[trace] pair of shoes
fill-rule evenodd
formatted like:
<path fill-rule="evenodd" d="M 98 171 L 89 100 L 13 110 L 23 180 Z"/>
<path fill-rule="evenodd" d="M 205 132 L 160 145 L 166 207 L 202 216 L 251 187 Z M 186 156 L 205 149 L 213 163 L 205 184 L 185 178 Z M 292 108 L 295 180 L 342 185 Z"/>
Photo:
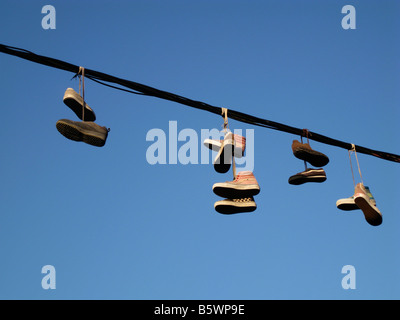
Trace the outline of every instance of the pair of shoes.
<path fill-rule="evenodd" d="M 68 88 L 64 95 L 63 102 L 83 121 L 74 121 L 66 119 L 57 120 L 56 126 L 57 130 L 65 137 L 74 141 L 81 141 L 94 146 L 100 147 L 104 146 L 108 135 L 109 129 L 103 126 L 100 126 L 93 122 L 97 119 L 94 112 L 86 103 L 81 96 L 73 88 Z"/>
<path fill-rule="evenodd" d="M 312 166 L 319 167 L 325 166 L 329 162 L 329 158 L 324 154 L 320 152 L 314 150 L 310 147 L 309 143 L 302 143 L 297 140 L 293 140 L 292 146 L 292 150 L 295 157 L 306 162 L 310 163 Z M 326 181 L 326 174 L 324 169 L 320 168 L 316 169 L 314 168 L 309 168 L 308 169 L 306 165 L 306 170 L 298 173 L 292 176 L 288 180 L 289 184 L 296 185 L 300 185 L 309 182 L 315 182 L 320 183 Z"/>
<path fill-rule="evenodd" d="M 232 161 L 233 157 L 241 158 L 244 154 L 246 146 L 246 138 L 232 133 L 232 132 L 225 133 L 225 135 L 223 140 L 204 139 L 204 145 L 208 148 L 214 151 L 218 152 L 213 164 L 214 164 L 214 169 L 219 173 L 225 173 L 229 171 Z"/>
<path fill-rule="evenodd" d="M 376 206 L 376 202 L 369 188 L 369 187 L 363 185 L 363 183 L 356 184 L 354 195 L 351 197 L 337 200 L 336 204 L 337 208 L 346 211 L 361 209 L 367 222 L 374 226 L 379 226 L 382 222 L 382 215 L 380 211 Z"/>
<path fill-rule="evenodd" d="M 222 214 L 230 214 L 255 211 L 257 207 L 253 197 L 260 193 L 260 187 L 254 175 L 251 171 L 242 171 L 237 174 L 235 179 L 232 181 L 223 182 L 214 184 L 212 189 L 215 194 L 226 199 L 215 202 L 214 207 L 216 211 Z"/>
<path fill-rule="evenodd" d="M 214 184 L 212 189 L 215 194 L 226 199 L 215 202 L 214 207 L 216 211 L 222 214 L 231 214 L 254 211 L 257 207 L 253 197 L 260 192 L 260 188 L 254 174 L 250 171 L 243 171 L 238 173 L 233 181 L 222 182 Z M 204 145 L 208 148 L 217 152 L 213 165 L 216 172 L 220 173 L 224 173 L 228 172 L 234 159 L 234 157 L 239 158 L 243 157 L 246 146 L 246 138 L 228 131 L 225 135 L 223 140 L 218 140 L 208 139 L 204 140 Z"/>
<path fill-rule="evenodd" d="M 346 211 L 358 210 L 359 208 L 355 201 L 354 194 L 352 197 L 337 200 L 336 204 L 337 208 Z M 367 195 L 368 195 L 370 201 L 372 205 L 376 206 L 376 201 L 373 196 L 368 186 L 363 186 Z"/>

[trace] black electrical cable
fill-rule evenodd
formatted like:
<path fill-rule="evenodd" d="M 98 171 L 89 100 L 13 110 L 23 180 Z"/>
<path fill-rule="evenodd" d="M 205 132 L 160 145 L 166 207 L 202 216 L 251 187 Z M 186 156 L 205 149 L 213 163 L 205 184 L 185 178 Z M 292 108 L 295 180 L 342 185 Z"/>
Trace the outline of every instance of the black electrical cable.
<path fill-rule="evenodd" d="M 98 83 L 109 87 L 127 92 L 136 94 L 156 97 L 162 99 L 171 101 L 219 115 L 222 115 L 222 108 L 210 105 L 206 103 L 189 99 L 185 97 L 161 90 L 135 82 L 115 77 L 108 74 L 85 68 L 85 77 L 86 77 Z M 79 66 L 68 63 L 64 61 L 36 54 L 27 50 L 6 45 L 0 44 L 0 52 L 22 58 L 40 64 L 78 74 L 79 70 Z M 305 130 L 301 129 L 246 114 L 229 108 L 228 117 L 237 121 L 301 136 L 305 136 Z M 338 147 L 348 150 L 352 150 L 352 144 L 338 140 L 307 130 L 307 137 L 318 142 Z M 357 152 L 377 157 L 386 160 L 400 163 L 400 156 L 395 154 L 375 150 L 356 145 L 354 146 Z M 112 85 L 107 83 L 115 84 L 131 89 L 129 90 Z"/>
<path fill-rule="evenodd" d="M 90 76 L 86 76 L 86 78 L 88 78 L 95 82 L 99 83 L 99 84 L 113 88 L 119 90 L 126 92 L 135 94 L 140 95 L 146 95 L 146 94 L 139 92 L 134 91 L 121 88 L 116 86 L 110 85 L 101 81 L 97 80 L 94 78 Z M 75 77 L 74 75 L 73 79 Z"/>

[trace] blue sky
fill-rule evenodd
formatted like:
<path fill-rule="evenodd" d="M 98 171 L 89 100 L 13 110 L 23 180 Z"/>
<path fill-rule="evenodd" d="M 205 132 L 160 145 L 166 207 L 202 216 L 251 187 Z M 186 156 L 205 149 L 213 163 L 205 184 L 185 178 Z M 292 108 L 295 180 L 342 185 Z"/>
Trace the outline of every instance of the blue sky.
<path fill-rule="evenodd" d="M 214 210 L 214 202 L 220 200 L 211 190 L 214 183 L 232 180 L 232 173 L 222 174 L 215 172 L 211 164 L 180 164 L 150 165 L 146 160 L 146 151 L 152 142 L 146 141 L 146 135 L 152 128 L 160 128 L 168 134 L 169 121 L 177 121 L 178 131 L 187 128 L 195 130 L 221 128 L 222 117 L 156 98 L 138 96 L 111 89 L 86 79 L 85 101 L 96 111 L 98 124 L 111 128 L 106 145 L 99 148 L 65 139 L 55 128 L 56 121 L 63 118 L 78 120 L 62 100 L 66 87 L 79 88 L 71 73 L 44 66 L 1 53 L 0 57 L 2 108 L 0 135 L 3 144 L 0 171 L 0 299 L 400 299 L 399 216 L 399 164 L 358 153 L 364 183 L 369 186 L 383 215 L 383 224 L 377 227 L 369 226 L 360 211 L 347 213 L 336 209 L 336 200 L 352 196 L 354 190 L 347 150 L 311 141 L 311 147 L 326 154 L 331 160 L 325 168 L 327 180 L 320 184 L 288 185 L 288 177 L 304 169 L 304 163 L 293 156 L 290 143 L 299 136 L 229 121 L 230 129 L 254 129 L 254 173 L 262 190 L 255 198 L 257 210 L 251 214 L 221 215 Z M 0 42 L 158 88 L 217 106 L 229 108 L 377 150 L 400 154 L 398 129 L 400 92 L 399 2 L 394 1 L 133 1 L 19 1 L 3 0 L 0 4 Z M 43 30 L 41 8 L 48 3 L 56 8 L 56 30 Z M 356 8 L 356 30 L 344 30 L 341 25 L 343 6 L 349 4 Z M 56 270 L 56 290 L 43 290 L 41 268 L 52 264 Z M 341 285 L 344 265 L 353 265 L 356 271 L 356 289 L 344 290 Z"/>

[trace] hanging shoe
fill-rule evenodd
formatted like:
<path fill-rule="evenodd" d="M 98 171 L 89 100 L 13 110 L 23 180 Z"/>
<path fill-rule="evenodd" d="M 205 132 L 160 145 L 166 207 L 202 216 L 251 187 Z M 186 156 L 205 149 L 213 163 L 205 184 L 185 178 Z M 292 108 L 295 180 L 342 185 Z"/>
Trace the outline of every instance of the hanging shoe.
<path fill-rule="evenodd" d="M 222 145 L 223 140 L 207 139 L 205 139 L 203 143 L 205 147 L 209 148 L 211 150 L 218 152 L 220 149 Z"/>
<path fill-rule="evenodd" d="M 257 207 L 253 197 L 247 197 L 249 198 L 233 199 L 226 199 L 215 202 L 214 207 L 216 211 L 222 214 L 233 214 L 238 213 L 251 212 L 255 211 Z"/>
<path fill-rule="evenodd" d="M 352 197 L 337 200 L 336 205 L 338 209 L 346 211 L 357 210 L 359 210 L 360 209 L 356 203 L 355 204 L 354 196 L 350 196 Z M 376 206 L 376 202 L 369 189 L 369 187 L 365 186 L 363 187 L 365 188 L 370 201 L 374 206 Z"/>
<path fill-rule="evenodd" d="M 326 179 L 326 174 L 323 168 L 317 169 L 309 168 L 304 171 L 296 174 L 292 176 L 288 179 L 289 184 L 296 185 L 300 185 L 309 182 L 316 182 L 320 183 L 325 181 Z"/>
<path fill-rule="evenodd" d="M 254 175 L 251 171 L 242 171 L 237 174 L 235 180 L 226 182 L 216 183 L 213 186 L 213 192 L 217 195 L 224 198 L 233 199 L 247 198 L 256 195 L 260 192 L 260 188 L 256 179 Z"/>
<path fill-rule="evenodd" d="M 382 218 L 382 214 L 376 206 L 376 202 L 369 189 L 362 184 L 364 183 L 358 183 L 355 188 L 354 200 L 357 205 L 362 211 L 367 222 L 373 226 L 377 226 L 381 224 L 383 219 Z"/>
<path fill-rule="evenodd" d="M 245 137 L 234 134 L 233 133 L 234 142 L 235 140 L 234 156 L 237 158 L 241 158 L 244 154 L 244 153 L 246 146 L 246 139 Z M 205 139 L 204 142 L 204 146 L 214 151 L 219 152 L 222 146 L 223 140 Z M 229 133 L 225 136 L 226 137 Z"/>
<path fill-rule="evenodd" d="M 338 209 L 346 211 L 359 210 L 359 208 L 357 205 L 354 200 L 354 199 L 353 195 L 352 197 L 341 199 L 340 199 L 336 201 L 336 205 Z"/>
<path fill-rule="evenodd" d="M 234 134 L 231 132 L 229 132 L 225 135 L 224 140 L 220 141 L 221 145 L 217 154 L 214 161 L 214 168 L 217 172 L 221 173 L 225 173 L 229 171 L 232 161 L 233 156 L 238 157 L 236 156 L 242 157 L 244 153 L 245 147 L 245 138 Z M 216 148 L 218 145 L 217 141 L 208 144 L 209 148 Z"/>
<path fill-rule="evenodd" d="M 67 88 L 64 95 L 63 100 L 64 103 L 71 109 L 72 109 L 79 119 L 83 120 L 82 117 L 82 111 L 84 103 L 82 96 L 73 89 L 71 88 Z M 95 121 L 96 117 L 94 112 L 85 102 L 84 119 L 86 121 Z"/>
<path fill-rule="evenodd" d="M 308 143 L 302 143 L 297 140 L 293 140 L 292 146 L 292 150 L 295 157 L 302 160 L 309 162 L 312 166 L 317 167 L 322 167 L 329 163 L 329 158 L 324 154 L 320 152 L 313 150 Z"/>
<path fill-rule="evenodd" d="M 56 122 L 56 126 L 57 130 L 64 136 L 69 139 L 75 141 L 82 141 L 86 143 L 91 145 L 100 147 L 104 146 L 108 135 L 109 129 L 102 127 L 97 124 L 93 122 L 81 121 L 74 121 L 66 119 L 62 119 Z"/>

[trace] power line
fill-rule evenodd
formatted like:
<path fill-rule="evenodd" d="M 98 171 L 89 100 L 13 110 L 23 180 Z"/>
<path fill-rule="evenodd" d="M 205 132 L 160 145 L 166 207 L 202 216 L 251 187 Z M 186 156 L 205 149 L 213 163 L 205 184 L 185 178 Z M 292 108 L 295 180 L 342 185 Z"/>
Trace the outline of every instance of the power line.
<path fill-rule="evenodd" d="M 206 111 L 219 115 L 222 115 L 222 108 L 218 107 L 199 101 L 193 100 L 188 98 L 132 81 L 123 79 L 97 71 L 85 68 L 85 77 L 86 77 L 100 84 L 116 89 L 135 94 L 150 96 L 179 103 L 187 106 Z M 11 55 L 40 64 L 78 74 L 80 67 L 76 65 L 60 60 L 36 54 L 27 50 L 6 45 L 0 44 L 0 52 Z M 302 136 L 304 136 L 304 129 L 297 128 L 280 123 L 252 116 L 229 108 L 228 117 L 241 122 Z M 352 151 L 352 144 L 335 139 L 307 130 L 308 138 L 318 142 Z M 354 145 L 357 152 L 377 157 L 386 160 L 400 163 L 400 156 L 395 154 L 371 149 L 362 146 Z M 109 84 L 112 83 L 130 89 L 129 90 Z"/>

